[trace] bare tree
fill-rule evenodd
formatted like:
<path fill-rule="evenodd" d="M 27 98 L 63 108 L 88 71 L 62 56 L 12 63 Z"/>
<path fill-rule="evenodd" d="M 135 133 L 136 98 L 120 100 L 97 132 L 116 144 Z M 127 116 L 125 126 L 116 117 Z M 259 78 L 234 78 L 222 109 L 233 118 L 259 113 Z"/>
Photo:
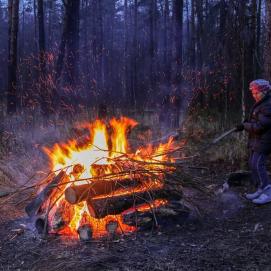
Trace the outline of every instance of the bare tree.
<path fill-rule="evenodd" d="M 123 90 L 123 95 L 122 95 L 125 101 L 126 101 L 128 95 L 129 83 L 129 73 L 128 75 L 129 69 L 128 61 L 129 59 L 128 51 L 129 43 L 128 22 L 128 0 L 125 0 L 124 3 L 124 71 Z"/>
<path fill-rule="evenodd" d="M 138 74 L 137 76 L 138 68 L 138 0 L 134 0 L 134 21 L 133 40 L 133 65 L 132 80 L 131 99 L 131 105 L 136 106 L 138 101 L 138 97 L 137 93 L 138 89 L 137 90 L 138 84 Z"/>
<path fill-rule="evenodd" d="M 38 14 L 37 12 L 38 18 L 38 22 L 39 34 L 38 38 L 39 48 L 39 52 L 40 70 L 41 74 L 44 74 L 45 72 L 45 65 L 46 67 L 45 58 L 45 38 L 44 19 L 44 15 L 43 0 L 38 0 L 37 4 L 38 8 Z"/>
<path fill-rule="evenodd" d="M 3 41 L 0 45 L 0 61 L 5 64 L 0 66 L 2 88 L 8 86 L 9 110 L 13 110 L 11 105 L 16 104 L 16 85 L 20 86 L 22 101 L 22 105 L 38 106 L 38 101 L 46 101 L 46 94 L 54 103 L 53 108 L 59 104 L 56 89 L 61 94 L 64 102 L 72 102 L 67 91 L 78 90 L 86 97 L 81 103 L 99 103 L 101 99 L 108 98 L 115 104 L 123 104 L 118 97 L 120 93 L 123 100 L 131 106 L 143 106 L 148 103 L 157 104 L 162 94 L 169 89 L 164 86 L 165 82 L 175 89 L 183 82 L 188 81 L 198 89 L 202 105 L 225 107 L 224 116 L 237 109 L 239 114 L 242 97 L 241 89 L 243 89 L 244 103 L 250 102 L 250 98 L 245 91 L 251 78 L 263 76 L 264 68 L 270 79 L 270 1 L 256 0 L 146 0 L 84 0 L 80 1 L 66 0 L 59 1 L 51 0 L 28 0 L 22 6 L 22 21 L 19 28 L 20 46 L 18 53 L 18 68 L 20 76 L 14 78 L 14 68 L 16 64 L 15 43 L 16 22 L 12 8 L 16 0 L 2 1 L 1 20 L 0 28 L 3 39 L 9 40 L 9 50 Z M 8 81 L 2 67 L 10 66 Z M 80 11 L 82 22 L 79 36 Z M 9 2 L 9 9 L 5 9 L 5 2 Z M 47 86 L 41 86 L 41 82 L 48 82 Z M 267 42 L 263 51 L 265 37 Z M 187 24 L 183 28 L 183 20 Z M 48 53 L 44 58 L 45 49 Z M 184 55 L 183 45 L 186 45 Z M 261 64 L 265 59 L 265 66 Z M 219 92 L 217 85 L 221 86 Z M 262 11 L 263 6 L 267 11 Z"/>
<path fill-rule="evenodd" d="M 164 45 L 163 43 L 164 49 L 163 55 L 164 69 L 165 77 L 166 81 L 170 82 L 170 66 L 169 55 L 170 57 L 169 50 L 169 10 L 169 0 L 165 0 L 164 3 L 164 19 L 163 23 L 164 27 L 163 35 Z"/>
<path fill-rule="evenodd" d="M 182 36 L 183 30 L 183 0 L 174 0 L 173 3 L 173 46 L 172 51 L 173 49 L 172 76 L 172 81 L 174 85 L 179 83 L 181 81 L 182 71 L 182 58 L 183 38 L 183 34 Z"/>
<path fill-rule="evenodd" d="M 258 0 L 257 13 L 257 32 L 256 37 L 257 35 L 256 44 L 256 50 L 255 55 L 256 53 L 257 72 L 257 78 L 262 71 L 262 68 L 260 64 L 261 56 L 262 56 L 261 49 L 262 49 L 261 44 L 261 39 L 262 35 L 261 30 L 262 25 L 261 21 L 262 17 L 262 0 Z"/>
<path fill-rule="evenodd" d="M 155 54 L 155 35 L 154 31 L 155 15 L 156 11 L 155 10 L 155 2 L 156 1 L 153 0 L 149 1 L 149 17 L 150 35 L 150 47 L 149 51 L 150 57 L 150 68 L 149 72 L 150 76 L 150 89 L 153 90 L 154 88 L 154 71 L 153 66 L 154 68 Z"/>
<path fill-rule="evenodd" d="M 197 66 L 200 70 L 203 64 L 203 36 L 204 30 L 203 11 L 203 0 L 195 0 L 195 8 L 197 21 L 196 36 L 196 45 L 197 51 L 196 49 Z"/>
<path fill-rule="evenodd" d="M 271 45 L 271 2 L 268 0 L 266 0 L 265 4 L 266 6 L 266 10 L 267 26 L 267 30 L 265 46 L 264 58 L 265 62 L 264 66 L 265 70 L 265 77 L 269 80 L 271 80 L 271 55 L 270 51 Z"/>
<path fill-rule="evenodd" d="M 65 9 L 65 12 L 63 20 L 63 27 L 61 40 L 59 48 L 59 53 L 56 68 L 56 80 L 60 77 L 63 67 L 65 54 L 66 51 L 66 77 L 68 85 L 73 85 L 76 83 L 78 74 L 77 75 L 78 70 L 79 38 L 79 22 L 80 0 L 76 1 L 68 0 L 63 0 L 64 5 Z"/>
<path fill-rule="evenodd" d="M 80 6 L 80 0 L 74 1 L 70 0 L 68 1 L 64 1 L 65 5 L 65 8 L 68 16 L 66 17 L 68 26 L 67 41 L 67 76 L 68 83 L 71 85 L 75 85 L 77 81 L 78 77 L 78 70 L 79 48 L 79 24 L 80 20 L 79 16 Z"/>
<path fill-rule="evenodd" d="M 8 67 L 8 79 L 7 102 L 7 110 L 8 114 L 12 114 L 16 112 L 17 108 L 17 43 L 18 35 L 19 13 L 19 0 L 9 0 L 8 4 L 9 14 L 9 40 Z"/>
<path fill-rule="evenodd" d="M 196 37 L 195 16 L 195 0 L 191 0 L 191 36 L 191 40 L 189 45 L 190 47 L 190 64 L 192 68 L 195 68 L 196 60 L 195 61 L 196 54 L 195 50 L 196 42 Z"/>
<path fill-rule="evenodd" d="M 52 100 L 50 87 L 47 85 L 46 70 L 46 55 L 45 36 L 44 15 L 44 1 L 42 0 L 37 0 L 37 6 L 38 26 L 38 33 L 39 55 L 39 79 L 38 84 L 40 103 L 41 107 L 41 111 L 46 120 L 48 116 L 49 116 Z"/>

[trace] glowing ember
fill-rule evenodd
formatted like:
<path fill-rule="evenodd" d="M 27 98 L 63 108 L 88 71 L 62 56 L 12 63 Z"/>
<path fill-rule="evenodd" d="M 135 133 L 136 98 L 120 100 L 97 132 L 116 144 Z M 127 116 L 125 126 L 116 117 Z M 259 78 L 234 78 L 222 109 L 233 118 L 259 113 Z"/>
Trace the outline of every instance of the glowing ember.
<path fill-rule="evenodd" d="M 44 213 L 50 204 L 55 203 L 49 213 L 49 225 L 61 224 L 58 228 L 50 226 L 50 232 L 56 232 L 60 234 L 73 235 L 77 236 L 79 227 L 86 225 L 90 225 L 93 233 L 93 238 L 98 238 L 107 235 L 107 225 L 112 222 L 115 222 L 117 226 L 116 232 L 119 233 L 131 232 L 136 230 L 135 226 L 130 226 L 123 223 L 122 215 L 133 210 L 141 212 L 147 211 L 165 205 L 167 201 L 158 199 L 151 202 L 128 208 L 124 211 L 118 214 L 109 214 L 101 218 L 97 216 L 91 202 L 85 199 L 91 197 L 92 202 L 106 199 L 122 198 L 126 196 L 132 195 L 136 198 L 138 194 L 163 188 L 163 181 L 164 175 L 162 170 L 165 169 L 164 161 L 171 161 L 166 154 L 172 149 L 173 141 L 171 138 L 166 144 L 162 144 L 155 148 L 150 145 L 139 149 L 134 153 L 130 152 L 127 135 L 130 130 L 137 125 L 136 121 L 122 116 L 119 120 L 114 118 L 109 123 L 111 127 L 107 127 L 105 123 L 99 120 L 89 124 L 81 125 L 89 130 L 89 136 L 83 143 L 78 140 L 74 139 L 66 143 L 55 144 L 52 149 L 44 148 L 45 153 L 49 156 L 52 171 L 65 170 L 67 177 L 50 197 L 48 201 L 43 205 Z M 71 205 L 66 196 L 77 197 Z M 62 220 L 55 222 L 56 218 L 59 213 Z M 123 186 L 127 179 L 130 184 L 128 187 Z M 98 186 L 105 183 L 103 190 Z M 104 191 L 106 186 L 110 187 L 109 191 Z M 70 193 L 65 195 L 68 190 L 74 193 L 74 195 Z M 135 180 L 140 183 L 135 185 Z M 73 202 L 73 198 L 69 200 Z"/>

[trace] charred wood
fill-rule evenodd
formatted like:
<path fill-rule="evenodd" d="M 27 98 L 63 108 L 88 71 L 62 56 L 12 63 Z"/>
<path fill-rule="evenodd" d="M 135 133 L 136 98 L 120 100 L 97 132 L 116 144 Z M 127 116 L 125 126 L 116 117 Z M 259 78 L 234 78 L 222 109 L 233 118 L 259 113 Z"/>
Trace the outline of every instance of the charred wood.
<path fill-rule="evenodd" d="M 88 199 L 87 203 L 90 214 L 94 216 L 96 218 L 103 218 L 107 216 L 108 215 L 116 215 L 122 213 L 122 212 L 139 204 L 141 204 L 152 201 L 153 197 L 150 192 L 143 192 L 145 193 L 132 194 L 121 197 L 110 197 L 105 199 L 97 200 Z"/>
<path fill-rule="evenodd" d="M 29 217 L 34 217 L 32 216 L 37 215 L 44 202 L 50 197 L 54 190 L 56 186 L 57 185 L 67 178 L 66 172 L 62 171 L 56 176 L 55 176 L 51 182 L 36 196 L 34 200 L 33 200 L 26 206 L 25 210 Z"/>
<path fill-rule="evenodd" d="M 39 216 L 35 221 L 35 227 L 37 231 L 39 234 L 48 233 L 48 223 L 46 221 L 46 216 Z"/>
<path fill-rule="evenodd" d="M 190 210 L 181 203 L 181 201 L 171 201 L 166 204 L 159 207 L 154 208 L 150 208 L 148 211 L 144 210 L 145 211 L 140 211 L 140 205 L 130 211 L 122 213 L 123 222 L 128 225 L 137 227 L 139 231 L 140 230 L 145 230 L 149 229 L 153 227 L 162 226 L 169 226 L 173 224 L 171 223 L 177 224 L 176 223 L 180 224 L 188 220 L 190 214 Z"/>

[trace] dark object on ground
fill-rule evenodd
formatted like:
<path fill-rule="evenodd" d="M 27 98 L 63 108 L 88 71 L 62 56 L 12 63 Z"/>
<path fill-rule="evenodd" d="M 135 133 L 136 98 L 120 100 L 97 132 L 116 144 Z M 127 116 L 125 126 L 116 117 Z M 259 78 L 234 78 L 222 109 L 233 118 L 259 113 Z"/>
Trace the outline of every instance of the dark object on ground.
<path fill-rule="evenodd" d="M 230 187 L 241 186 L 255 185 L 252 179 L 252 176 L 250 171 L 235 171 L 237 172 L 233 172 L 228 175 L 226 181 Z M 271 176 L 269 173 L 269 177 L 271 178 Z"/>
<path fill-rule="evenodd" d="M 240 132 L 244 130 L 244 124 L 240 124 L 235 127 L 236 131 L 236 132 Z"/>
<path fill-rule="evenodd" d="M 164 228 L 168 227 L 172 227 L 172 225 L 181 224 L 188 220 L 191 213 L 191 210 L 184 206 L 181 201 L 171 201 L 165 205 L 157 208 L 153 208 L 148 211 L 141 212 L 139 205 L 137 208 L 131 209 L 131 211 L 124 212 L 123 217 L 123 221 L 127 224 L 132 226 L 136 226 L 140 230 L 147 230 L 151 228 L 155 227 L 159 225 L 164 227 Z"/>
<path fill-rule="evenodd" d="M 226 180 L 228 184 L 230 187 L 241 186 L 250 185 L 252 182 L 251 176 L 251 172 L 247 171 L 236 171 L 238 172 L 233 172 L 228 175 Z"/>
<path fill-rule="evenodd" d="M 33 216 L 37 215 L 43 203 L 49 198 L 56 186 L 57 185 L 66 178 L 67 174 L 63 171 L 61 171 L 58 175 L 54 177 L 52 181 L 50 181 L 50 183 L 36 196 L 34 200 L 33 200 L 26 206 L 25 210 L 29 217 L 33 217 Z"/>
<path fill-rule="evenodd" d="M 46 222 L 46 218 L 43 216 L 41 216 L 37 218 L 35 222 L 35 227 L 36 229 L 39 234 L 47 233 L 48 231 L 48 223 Z"/>

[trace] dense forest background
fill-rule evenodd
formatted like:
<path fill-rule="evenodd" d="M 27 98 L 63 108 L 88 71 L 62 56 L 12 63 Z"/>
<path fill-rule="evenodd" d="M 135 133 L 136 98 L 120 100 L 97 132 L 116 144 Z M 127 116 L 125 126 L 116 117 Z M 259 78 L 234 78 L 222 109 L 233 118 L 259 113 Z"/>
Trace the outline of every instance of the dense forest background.
<path fill-rule="evenodd" d="M 163 97 L 167 94 L 179 95 L 184 102 L 193 97 L 201 109 L 221 113 L 223 122 L 228 122 L 232 113 L 244 118 L 252 101 L 247 89 L 249 81 L 261 77 L 271 80 L 270 32 L 271 4 L 269 0 L 77 0 L 0 0 L 0 114 L 3 119 L 9 115 L 40 114 L 47 118 L 56 114 L 72 115 L 103 103 L 112 108 L 121 108 L 125 111 L 129 110 L 156 109 L 160 107 Z"/>

